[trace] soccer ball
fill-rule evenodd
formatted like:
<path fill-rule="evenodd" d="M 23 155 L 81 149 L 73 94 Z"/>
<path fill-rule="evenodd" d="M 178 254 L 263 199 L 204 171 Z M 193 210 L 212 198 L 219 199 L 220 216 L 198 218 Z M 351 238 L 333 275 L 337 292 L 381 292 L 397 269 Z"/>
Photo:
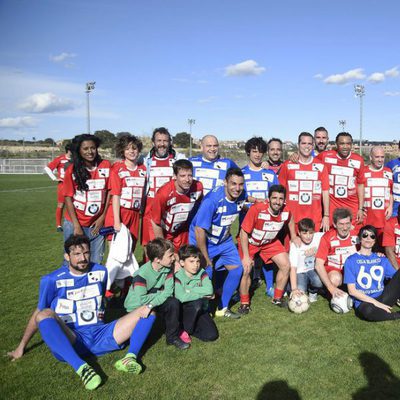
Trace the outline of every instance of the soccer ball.
<path fill-rule="evenodd" d="M 288 306 L 289 308 L 293 313 L 300 314 L 307 311 L 310 307 L 310 303 L 307 295 L 306 294 L 303 294 L 299 295 L 292 295 L 289 301 Z"/>
<path fill-rule="evenodd" d="M 335 312 L 339 314 L 343 314 L 348 312 L 352 309 L 353 305 L 353 301 L 351 297 L 346 293 L 344 296 L 338 297 L 336 296 L 332 297 L 330 304 L 332 310 Z"/>

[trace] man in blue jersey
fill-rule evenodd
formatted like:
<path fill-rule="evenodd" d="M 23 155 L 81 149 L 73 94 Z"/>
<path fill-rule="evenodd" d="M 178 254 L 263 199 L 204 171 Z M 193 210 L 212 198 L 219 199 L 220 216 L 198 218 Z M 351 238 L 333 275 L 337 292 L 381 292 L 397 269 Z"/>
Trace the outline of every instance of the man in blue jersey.
<path fill-rule="evenodd" d="M 216 188 L 205 197 L 196 215 L 191 224 L 189 242 L 197 246 L 200 250 L 205 259 L 207 266 L 206 270 L 211 279 L 214 268 L 218 272 L 222 270 L 227 270 L 228 272 L 222 288 L 222 292 L 220 306 L 215 315 L 235 319 L 240 318 L 240 315 L 235 313 L 229 309 L 229 303 L 233 295 L 239 284 L 242 275 L 243 269 L 238 251 L 233 241 L 230 230 L 233 223 L 238 216 L 244 204 L 246 198 L 246 194 L 244 190 L 244 179 L 242 171 L 238 168 L 228 168 L 223 186 Z"/>
<path fill-rule="evenodd" d="M 277 176 L 273 170 L 266 167 L 267 163 L 263 163 L 263 159 L 266 152 L 267 152 L 268 146 L 262 137 L 253 137 L 246 142 L 245 147 L 245 151 L 249 159 L 249 163 L 242 170 L 245 181 L 245 189 L 249 197 L 251 196 L 254 200 L 262 201 L 268 198 L 269 187 L 279 184 Z M 273 268 L 272 263 L 265 267 L 260 257 L 256 257 L 255 262 L 255 266 L 253 274 L 253 283 L 254 287 L 259 287 L 262 282 L 260 275 L 261 265 L 263 268 L 266 284 L 266 291 L 273 289 Z M 243 275 L 242 280 L 250 281 L 250 271 L 249 271 Z M 240 225 L 244 218 L 246 213 L 243 210 L 240 216 Z M 266 168 L 262 168 L 264 164 Z"/>
<path fill-rule="evenodd" d="M 219 143 L 217 138 L 212 135 L 205 135 L 201 141 L 201 147 L 202 155 L 194 156 L 189 159 L 193 165 L 193 177 L 197 180 L 201 181 L 203 185 L 203 193 L 205 195 L 216 187 L 223 185 L 226 173 L 229 168 L 237 168 L 236 163 L 230 159 L 226 158 L 221 158 L 219 155 Z"/>
<path fill-rule="evenodd" d="M 392 217 L 396 217 L 398 215 L 398 211 L 400 203 L 400 154 L 399 157 L 390 161 L 386 164 L 386 167 L 390 168 L 392 170 L 393 174 L 393 210 Z M 399 142 L 399 152 L 400 150 L 400 140 Z"/>
<path fill-rule="evenodd" d="M 81 235 L 71 235 L 64 244 L 66 265 L 41 278 L 38 305 L 31 317 L 25 330 L 23 338 L 16 349 L 8 354 L 12 361 L 23 356 L 26 347 L 32 337 L 39 329 L 43 340 L 57 359 L 68 363 L 80 377 L 86 389 L 94 391 L 101 383 L 101 378 L 90 365 L 85 362 L 84 358 L 91 355 L 100 355 L 122 349 L 129 340 L 136 325 L 140 318 L 147 318 L 150 312 L 150 308 L 143 306 L 117 320 L 106 324 L 103 320 L 104 311 L 103 306 L 103 295 L 106 289 L 107 281 L 107 271 L 105 267 L 98 264 L 90 263 L 90 243 L 88 237 Z M 137 374 L 141 372 L 142 367 L 136 360 L 136 355 L 129 350 L 133 344 L 131 340 L 127 355 L 116 362 L 115 367 L 121 371 Z"/>

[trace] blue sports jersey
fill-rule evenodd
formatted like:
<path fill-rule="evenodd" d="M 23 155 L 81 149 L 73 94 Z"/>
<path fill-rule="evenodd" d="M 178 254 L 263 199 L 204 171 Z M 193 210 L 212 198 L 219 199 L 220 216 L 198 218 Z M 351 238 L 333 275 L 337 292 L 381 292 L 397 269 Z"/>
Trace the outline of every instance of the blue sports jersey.
<path fill-rule="evenodd" d="M 393 174 L 393 211 L 392 215 L 393 217 L 398 215 L 398 208 L 400 204 L 400 158 L 398 158 L 390 161 L 385 165 L 392 170 Z"/>
<path fill-rule="evenodd" d="M 38 307 L 39 311 L 50 307 L 67 325 L 73 328 L 77 328 L 90 325 L 103 324 L 103 316 L 104 312 L 102 299 L 106 289 L 107 279 L 107 271 L 104 266 L 97 264 L 91 264 L 89 271 L 82 275 L 74 275 L 70 272 L 69 267 L 65 265 L 42 278 L 40 282 Z"/>
<path fill-rule="evenodd" d="M 245 183 L 245 188 L 248 196 L 251 196 L 260 199 L 264 200 L 268 198 L 268 194 L 269 188 L 273 185 L 279 184 L 278 178 L 274 171 L 268 169 L 252 170 L 248 165 L 241 169 L 244 175 Z"/>
<path fill-rule="evenodd" d="M 205 195 L 218 186 L 222 186 L 226 175 L 227 170 L 230 168 L 238 168 L 235 162 L 227 158 L 219 158 L 213 161 L 209 161 L 204 159 L 201 155 L 189 158 L 193 165 L 193 177 L 198 180 L 202 182 L 203 186 L 203 191 L 204 195 Z"/>
<path fill-rule="evenodd" d="M 204 229 L 206 231 L 207 239 L 207 245 L 217 245 L 224 242 L 231 237 L 230 230 L 231 226 L 239 214 L 245 202 L 247 195 L 245 191 L 234 201 L 229 201 L 225 195 L 225 187 L 221 186 L 216 188 L 208 194 L 205 197 L 199 209 L 190 226 L 190 243 L 196 244 L 195 235 L 195 227 L 197 226 Z"/>
<path fill-rule="evenodd" d="M 386 257 L 381 257 L 374 253 L 369 256 L 362 255 L 358 253 L 355 253 L 347 258 L 344 267 L 344 284 L 355 284 L 356 289 L 371 297 L 376 298 L 384 291 L 384 278 L 390 278 L 397 272 Z M 354 298 L 355 307 L 358 307 L 361 303 L 361 301 Z"/>

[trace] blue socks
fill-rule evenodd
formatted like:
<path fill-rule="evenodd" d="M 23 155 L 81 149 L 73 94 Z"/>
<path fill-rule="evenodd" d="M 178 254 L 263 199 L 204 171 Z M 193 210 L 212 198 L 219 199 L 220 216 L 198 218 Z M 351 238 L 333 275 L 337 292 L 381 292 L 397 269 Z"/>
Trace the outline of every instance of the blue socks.
<path fill-rule="evenodd" d="M 238 288 L 243 271 L 242 264 L 236 268 L 229 271 L 224 282 L 221 300 L 221 307 L 224 308 L 229 306 L 229 303 L 236 289 Z"/>
<path fill-rule="evenodd" d="M 130 344 L 128 349 L 128 353 L 133 353 L 137 358 L 140 351 L 147 338 L 149 335 L 156 318 L 156 315 L 150 315 L 146 318 L 140 318 L 132 333 L 130 340 Z"/>
<path fill-rule="evenodd" d="M 262 267 L 265 279 L 266 285 L 266 291 L 271 288 L 273 288 L 273 264 L 266 264 L 268 265 L 263 265 L 263 267 Z"/>
<path fill-rule="evenodd" d="M 39 322 L 38 327 L 41 333 L 43 339 L 46 344 L 54 354 L 56 357 L 68 363 L 76 371 L 86 362 L 78 356 L 76 351 L 61 327 L 57 321 L 53 318 L 46 318 Z"/>

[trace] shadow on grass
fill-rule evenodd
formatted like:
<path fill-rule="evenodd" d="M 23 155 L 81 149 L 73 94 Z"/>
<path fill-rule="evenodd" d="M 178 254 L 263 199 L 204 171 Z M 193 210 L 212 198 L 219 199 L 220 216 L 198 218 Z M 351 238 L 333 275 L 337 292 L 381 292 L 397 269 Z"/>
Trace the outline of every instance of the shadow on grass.
<path fill-rule="evenodd" d="M 364 352 L 359 355 L 360 364 L 364 369 L 364 373 L 368 382 L 368 386 L 361 389 L 352 396 L 353 400 L 371 400 L 369 399 L 379 400 L 400 399 L 400 381 L 399 377 L 395 376 L 390 367 L 387 363 L 375 354 L 368 352 Z"/>
<path fill-rule="evenodd" d="M 256 400 L 301 400 L 300 396 L 296 389 L 290 388 L 287 382 L 282 380 L 268 382 L 262 387 L 261 391 L 257 394 Z"/>

